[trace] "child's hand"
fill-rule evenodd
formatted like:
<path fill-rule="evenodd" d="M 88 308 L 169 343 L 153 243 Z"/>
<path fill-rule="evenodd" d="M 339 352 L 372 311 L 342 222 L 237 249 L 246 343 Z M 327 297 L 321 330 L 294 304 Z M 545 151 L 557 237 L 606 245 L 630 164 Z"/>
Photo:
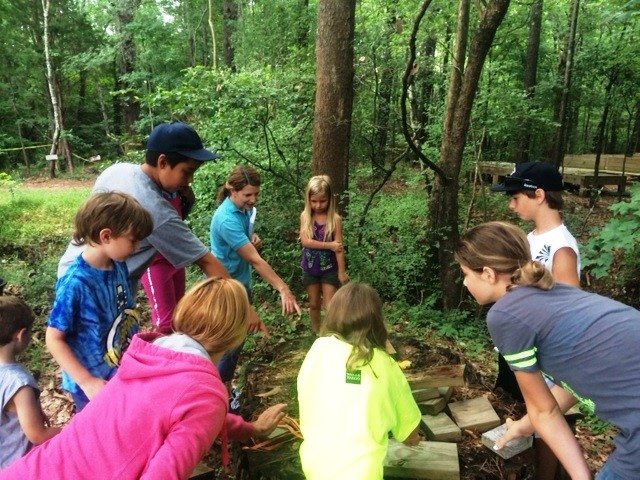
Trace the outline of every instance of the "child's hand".
<path fill-rule="evenodd" d="M 285 416 L 284 411 L 288 404 L 277 404 L 268 408 L 263 412 L 259 416 L 252 424 L 254 428 L 254 437 L 265 437 L 272 433 L 279 423 Z"/>
<path fill-rule="evenodd" d="M 333 252 L 337 253 L 342 251 L 343 249 L 343 245 L 341 242 L 333 241 L 334 242 L 329 242 L 330 248 Z"/>
<path fill-rule="evenodd" d="M 268 329 L 266 326 L 258 316 L 255 310 L 251 309 L 249 317 L 248 333 L 261 333 L 265 337 L 269 338 L 270 336 Z"/>
<path fill-rule="evenodd" d="M 339 280 L 342 286 L 349 282 L 349 278 L 347 274 L 344 272 L 339 272 L 338 275 Z"/>
<path fill-rule="evenodd" d="M 517 438 L 529 436 L 534 433 L 531 427 L 531 423 L 529 422 L 527 417 L 523 417 L 522 419 L 515 421 L 510 418 L 507 418 L 506 423 L 506 429 L 504 434 L 495 444 L 498 450 L 503 448 L 508 442 Z"/>
<path fill-rule="evenodd" d="M 104 386 L 107 382 L 104 379 L 96 377 L 92 377 L 79 385 L 89 400 L 93 399 L 93 398 Z"/>

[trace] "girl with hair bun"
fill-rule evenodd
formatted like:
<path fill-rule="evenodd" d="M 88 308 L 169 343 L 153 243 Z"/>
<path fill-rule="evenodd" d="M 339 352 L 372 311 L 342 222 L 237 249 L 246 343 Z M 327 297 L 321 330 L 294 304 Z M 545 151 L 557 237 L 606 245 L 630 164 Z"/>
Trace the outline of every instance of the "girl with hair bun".
<path fill-rule="evenodd" d="M 577 396 L 587 400 L 599 417 L 620 429 L 615 441 L 616 448 L 596 477 L 597 480 L 639 479 L 640 474 L 640 368 L 640 311 L 618 302 L 562 283 L 554 284 L 552 275 L 541 263 L 531 260 L 529 245 L 523 231 L 509 223 L 489 222 L 471 229 L 461 237 L 455 256 L 462 269 L 464 284 L 480 305 L 494 303 L 487 315 L 487 325 L 493 341 L 514 372 L 526 403 L 527 415 L 517 421 L 507 421 L 507 431 L 497 444 L 500 449 L 510 440 L 537 432 L 556 455 L 572 479 L 587 479 L 591 477 L 579 445 L 565 421 L 563 413 L 576 403 Z M 554 384 L 549 390 L 542 374 L 553 379 Z"/>

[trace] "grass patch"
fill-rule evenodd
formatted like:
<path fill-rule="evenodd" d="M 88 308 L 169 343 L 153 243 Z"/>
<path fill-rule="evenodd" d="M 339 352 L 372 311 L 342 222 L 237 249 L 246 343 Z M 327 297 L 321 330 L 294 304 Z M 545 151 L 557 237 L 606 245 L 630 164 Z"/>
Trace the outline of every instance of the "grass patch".
<path fill-rule="evenodd" d="M 26 188 L 19 185 L 9 188 L 0 188 L 0 217 L 2 221 L 0 225 L 0 246 L 7 245 L 31 247 L 36 249 L 53 241 L 65 243 L 69 239 L 72 229 L 74 215 L 78 208 L 90 193 L 90 188 L 86 187 L 46 189 L 40 188 Z"/>

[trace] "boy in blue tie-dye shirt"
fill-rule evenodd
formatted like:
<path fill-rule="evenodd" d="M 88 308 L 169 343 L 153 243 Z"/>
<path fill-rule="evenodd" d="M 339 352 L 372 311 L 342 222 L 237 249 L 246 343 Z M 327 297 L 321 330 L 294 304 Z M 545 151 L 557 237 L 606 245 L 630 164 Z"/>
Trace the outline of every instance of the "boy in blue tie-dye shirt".
<path fill-rule="evenodd" d="M 62 368 L 62 386 L 73 398 L 77 411 L 81 410 L 115 373 L 120 358 L 131 338 L 139 329 L 138 318 L 124 260 L 135 251 L 137 242 L 149 235 L 153 228 L 153 222 L 148 212 L 131 196 L 117 192 L 95 193 L 80 209 L 76 215 L 73 239 L 76 244 L 86 244 L 85 250 L 75 260 L 64 275 L 57 281 L 55 297 L 46 332 L 46 344 L 52 355 Z"/>

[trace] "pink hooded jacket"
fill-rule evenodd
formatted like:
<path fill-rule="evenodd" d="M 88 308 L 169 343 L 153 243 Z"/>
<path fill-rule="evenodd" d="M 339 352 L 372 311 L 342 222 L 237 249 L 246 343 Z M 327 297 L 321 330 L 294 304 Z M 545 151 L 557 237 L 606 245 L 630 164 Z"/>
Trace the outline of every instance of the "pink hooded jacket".
<path fill-rule="evenodd" d="M 99 479 L 103 480 L 148 479 L 186 479 L 220 433 L 226 451 L 226 437 L 241 440 L 249 438 L 253 432 L 253 426 L 238 416 L 227 413 L 228 394 L 213 363 L 196 355 L 174 351 L 151 344 L 158 334 L 141 334 L 134 337 L 122 360 L 117 373 L 92 401 L 64 427 L 62 432 L 0 472 L 0 480 L 9 479 Z"/>

